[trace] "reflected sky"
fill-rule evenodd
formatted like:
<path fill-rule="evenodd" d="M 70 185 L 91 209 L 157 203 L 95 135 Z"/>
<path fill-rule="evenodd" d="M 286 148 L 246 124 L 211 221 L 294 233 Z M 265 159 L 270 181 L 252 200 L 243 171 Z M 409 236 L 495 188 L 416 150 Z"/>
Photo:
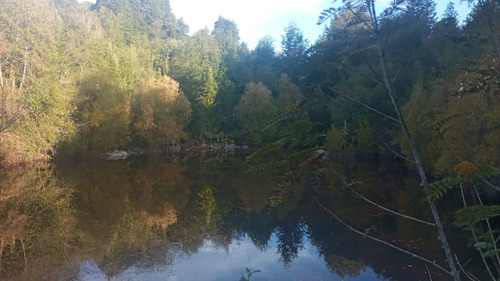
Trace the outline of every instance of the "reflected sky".
<path fill-rule="evenodd" d="M 250 277 L 252 281 L 267 280 L 284 280 L 288 281 L 299 280 L 350 280 L 363 281 L 388 280 L 377 275 L 368 267 L 356 277 L 347 277 L 343 279 L 329 270 L 324 259 L 306 237 L 304 237 L 304 248 L 299 251 L 297 257 L 292 262 L 291 266 L 284 266 L 277 251 L 278 240 L 276 234 L 273 234 L 267 249 L 263 251 L 256 248 L 249 237 L 238 240 L 233 240 L 227 250 L 213 245 L 211 241 L 206 240 L 204 246 L 200 248 L 198 252 L 191 255 L 177 253 L 173 263 L 163 268 L 144 269 L 133 266 L 125 270 L 120 274 L 109 279 L 105 275 L 93 261 L 86 261 L 81 264 L 79 270 L 78 280 L 87 281 L 112 280 L 149 280 L 154 281 L 158 280 L 179 281 L 189 280 L 218 281 L 238 281 L 242 276 L 247 277 L 246 268 L 253 270 L 261 270 Z"/>

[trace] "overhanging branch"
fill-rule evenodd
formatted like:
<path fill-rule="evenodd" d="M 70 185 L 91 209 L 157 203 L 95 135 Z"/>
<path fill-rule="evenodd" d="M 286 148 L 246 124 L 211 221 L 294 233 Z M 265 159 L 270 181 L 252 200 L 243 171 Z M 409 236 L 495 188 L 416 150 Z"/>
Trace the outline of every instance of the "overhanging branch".
<path fill-rule="evenodd" d="M 331 87 L 328 87 L 329 89 L 330 90 L 336 94 L 348 100 L 358 104 L 370 110 L 387 118 L 398 123 L 400 123 L 400 120 L 397 119 L 372 107 L 364 103 L 352 98 L 348 96 L 343 94 L 336 90 Z"/>
<path fill-rule="evenodd" d="M 451 276 L 451 272 L 435 262 L 428 259 L 417 254 L 404 249 L 390 243 L 381 239 L 375 237 L 360 231 L 354 228 L 345 222 L 336 215 L 329 209 L 321 203 L 319 201 L 316 197 L 313 196 L 313 200 L 323 209 L 329 214 L 336 220 L 349 230 L 362 236 L 390 247 L 404 253 L 409 255 L 419 260 L 429 264 L 439 269 L 445 273 Z"/>

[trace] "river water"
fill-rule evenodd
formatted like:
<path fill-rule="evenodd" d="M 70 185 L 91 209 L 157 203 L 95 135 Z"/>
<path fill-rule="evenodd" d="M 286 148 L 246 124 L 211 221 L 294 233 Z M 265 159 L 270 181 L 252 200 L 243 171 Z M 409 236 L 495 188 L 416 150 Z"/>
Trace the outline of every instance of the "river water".
<path fill-rule="evenodd" d="M 248 166 L 243 165 L 244 155 L 228 155 L 224 154 L 192 156 L 178 154 L 152 158 L 142 157 L 116 161 L 97 160 L 57 162 L 44 167 L 2 170 L 0 174 L 0 237 L 1 243 L 0 280 L 212 280 L 216 281 L 261 280 L 430 280 L 449 280 L 440 270 L 389 247 L 372 241 L 361 235 L 353 233 L 333 218 L 334 214 L 356 229 L 417 253 L 444 266 L 445 262 L 437 235 L 431 227 L 406 220 L 387 213 L 354 196 L 348 186 L 374 201 L 406 214 L 429 220 L 431 217 L 414 176 L 402 164 L 393 162 L 347 163 L 332 161 L 326 166 L 317 166 L 300 176 L 291 176 L 290 171 L 282 171 L 287 177 L 286 182 L 273 171 L 248 172 Z M 451 206 L 441 205 L 443 220 L 453 233 Z M 456 236 L 453 243 L 462 251 L 463 238 Z M 339 177 L 347 179 L 347 185 Z"/>

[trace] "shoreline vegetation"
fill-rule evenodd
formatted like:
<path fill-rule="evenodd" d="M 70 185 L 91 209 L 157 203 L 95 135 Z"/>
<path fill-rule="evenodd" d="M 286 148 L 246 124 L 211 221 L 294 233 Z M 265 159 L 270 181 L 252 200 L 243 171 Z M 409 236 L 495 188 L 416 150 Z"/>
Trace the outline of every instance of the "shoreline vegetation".
<path fill-rule="evenodd" d="M 330 151 L 354 151 L 385 154 L 395 150 L 401 158 L 412 153 L 391 113 L 392 103 L 380 98 L 386 95 L 370 31 L 362 22 L 351 22 L 359 13 L 345 5 L 318 15 L 326 29 L 316 42 L 308 42 L 298 27 L 292 23 L 285 27 L 281 43 L 264 36 L 252 51 L 241 39 L 236 23 L 221 16 L 211 29 L 202 29 L 188 36 L 189 27 L 173 13 L 168 1 L 152 0 L 100 0 L 93 4 L 67 0 L 26 0 L 23 6 L 12 0 L 7 0 L 0 18 L 0 153 L 3 164 L 36 161 L 61 156 L 92 154 L 136 147 L 154 152 L 171 144 L 187 143 L 190 149 L 201 149 L 203 141 L 217 146 L 231 142 L 264 148 L 271 144 L 291 153 L 315 147 L 323 147 Z M 408 127 L 415 139 L 423 164 L 437 175 L 451 175 L 458 162 L 468 161 L 478 166 L 498 164 L 500 142 L 498 120 L 500 101 L 498 97 L 500 72 L 497 34 L 500 27 L 494 16 L 499 8 L 492 1 L 470 1 L 473 8 L 466 21 L 460 26 L 452 2 L 443 15 L 435 15 L 435 2 L 407 0 L 400 3 L 396 10 L 388 10 L 377 19 L 380 38 L 385 38 L 386 72 L 393 77 L 392 85 Z"/>

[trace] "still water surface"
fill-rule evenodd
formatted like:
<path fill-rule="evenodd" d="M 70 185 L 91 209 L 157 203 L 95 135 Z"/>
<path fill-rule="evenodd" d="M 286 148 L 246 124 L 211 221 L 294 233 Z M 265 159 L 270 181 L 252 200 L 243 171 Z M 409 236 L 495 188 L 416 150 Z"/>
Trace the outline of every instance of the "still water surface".
<path fill-rule="evenodd" d="M 354 197 L 335 176 L 306 175 L 279 187 L 275 176 L 265 173 L 246 173 L 242 155 L 223 155 L 201 156 L 174 155 L 149 159 L 139 158 L 112 162 L 103 160 L 63 162 L 42 168 L 2 171 L 0 175 L 0 235 L 2 250 L 0 267 L 2 280 L 213 280 L 224 281 L 253 280 L 428 280 L 429 270 L 435 280 L 447 280 L 440 272 L 390 248 L 377 244 L 346 230 L 315 202 L 315 198 L 355 227 L 444 264 L 439 241 L 431 227 L 417 225 L 385 213 Z M 427 219 L 431 217 L 422 201 L 418 185 L 398 163 L 334 163 L 328 168 L 355 180 L 357 190 L 371 199 L 408 214 Z"/>

